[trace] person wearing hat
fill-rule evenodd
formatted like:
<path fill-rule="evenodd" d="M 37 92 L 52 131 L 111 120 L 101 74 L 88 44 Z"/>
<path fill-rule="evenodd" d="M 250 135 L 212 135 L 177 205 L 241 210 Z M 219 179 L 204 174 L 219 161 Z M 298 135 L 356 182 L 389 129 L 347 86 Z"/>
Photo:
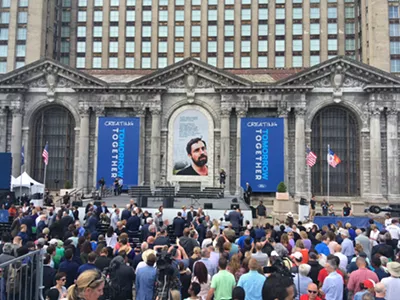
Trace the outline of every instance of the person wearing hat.
<path fill-rule="evenodd" d="M 380 282 L 379 281 L 378 277 L 375 272 L 372 271 L 367 268 L 367 264 L 366 259 L 360 256 L 356 259 L 356 263 L 358 268 L 357 270 L 352 272 L 349 277 L 349 281 L 347 286 L 349 291 L 354 293 L 354 295 L 360 291 L 361 289 L 360 284 L 364 282 L 366 280 L 372 280 L 376 283 Z"/>
<path fill-rule="evenodd" d="M 388 300 L 395 300 L 399 299 L 400 291 L 400 263 L 396 262 L 390 262 L 387 264 L 387 268 L 391 276 L 386 278 L 383 278 L 381 282 L 383 283 L 386 289 L 386 294 L 385 299 Z"/>
<path fill-rule="evenodd" d="M 136 299 L 151 300 L 153 299 L 157 272 L 155 267 L 156 260 L 156 256 L 151 252 L 146 259 L 146 265 L 140 269 L 136 269 L 136 279 L 135 283 L 136 293 Z"/>
<path fill-rule="evenodd" d="M 354 300 L 362 300 L 364 295 L 366 294 L 370 294 L 374 295 L 374 290 L 375 284 L 372 280 L 368 279 L 366 280 L 364 280 L 360 285 L 361 290 L 354 295 Z"/>

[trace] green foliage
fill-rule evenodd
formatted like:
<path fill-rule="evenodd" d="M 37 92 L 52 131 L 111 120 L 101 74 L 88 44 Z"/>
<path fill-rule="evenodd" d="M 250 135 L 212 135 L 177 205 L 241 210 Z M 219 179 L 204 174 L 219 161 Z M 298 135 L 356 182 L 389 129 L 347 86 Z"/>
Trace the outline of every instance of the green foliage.
<path fill-rule="evenodd" d="M 280 193 L 285 193 L 287 192 L 287 188 L 284 182 L 280 182 L 277 187 L 277 192 Z"/>
<path fill-rule="evenodd" d="M 71 181 L 66 180 L 68 181 L 65 181 L 64 186 L 65 189 L 71 189 L 72 187 L 72 186 L 70 182 Z"/>

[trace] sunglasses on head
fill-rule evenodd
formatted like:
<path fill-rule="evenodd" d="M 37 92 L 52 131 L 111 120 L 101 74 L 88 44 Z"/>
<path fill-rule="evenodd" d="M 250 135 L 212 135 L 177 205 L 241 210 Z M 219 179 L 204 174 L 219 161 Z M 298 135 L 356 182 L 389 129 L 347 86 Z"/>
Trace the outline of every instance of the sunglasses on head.
<path fill-rule="evenodd" d="M 66 281 L 66 278 L 62 278 L 59 280 L 63 281 Z"/>
<path fill-rule="evenodd" d="M 101 274 L 98 270 L 97 273 L 96 277 L 88 284 L 88 287 L 90 287 L 93 283 L 97 281 L 104 280 L 102 273 Z"/>
<path fill-rule="evenodd" d="M 317 291 L 308 290 L 309 293 L 316 294 L 319 292 Z"/>

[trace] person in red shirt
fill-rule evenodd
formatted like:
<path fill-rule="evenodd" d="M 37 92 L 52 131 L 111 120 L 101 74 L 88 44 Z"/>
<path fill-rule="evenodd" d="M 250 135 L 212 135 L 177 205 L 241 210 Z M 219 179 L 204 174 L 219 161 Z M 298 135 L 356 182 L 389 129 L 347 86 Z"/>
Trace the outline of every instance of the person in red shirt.
<path fill-rule="evenodd" d="M 307 288 L 307 290 L 308 294 L 305 294 L 301 295 L 300 300 L 322 300 L 318 295 L 318 288 L 316 284 L 312 283 L 310 283 Z"/>
<path fill-rule="evenodd" d="M 17 211 L 14 204 L 12 204 L 10 208 L 8 210 L 9 216 L 13 218 L 16 217 L 17 213 Z"/>

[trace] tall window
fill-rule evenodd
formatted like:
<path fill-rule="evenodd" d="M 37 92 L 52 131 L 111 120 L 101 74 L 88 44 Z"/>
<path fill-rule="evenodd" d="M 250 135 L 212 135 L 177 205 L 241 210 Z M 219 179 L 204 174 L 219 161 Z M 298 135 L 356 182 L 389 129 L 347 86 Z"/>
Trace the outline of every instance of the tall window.
<path fill-rule="evenodd" d="M 75 149 L 75 121 L 71 113 L 63 107 L 59 106 L 50 106 L 38 112 L 35 117 L 33 126 L 32 145 L 31 151 L 32 155 L 32 164 L 33 178 L 43 183 L 44 175 L 44 164 L 41 155 L 46 142 L 48 142 L 49 152 L 49 163 L 47 167 L 46 182 L 46 187 L 52 189 L 56 188 L 55 179 L 59 180 L 58 186 L 64 186 L 67 180 L 71 184 L 73 184 L 74 161 Z"/>
<path fill-rule="evenodd" d="M 313 146 L 313 150 L 319 158 L 315 166 L 311 169 L 312 175 L 312 192 L 317 195 L 325 195 L 327 190 L 327 172 L 329 166 L 330 169 L 330 194 L 336 196 L 355 196 L 360 194 L 359 171 L 359 151 L 360 151 L 358 127 L 355 117 L 347 110 L 338 106 L 329 106 L 319 111 L 312 121 L 311 143 Z M 333 168 L 328 165 L 326 159 L 327 143 L 336 152 L 342 161 L 340 167 Z"/>

